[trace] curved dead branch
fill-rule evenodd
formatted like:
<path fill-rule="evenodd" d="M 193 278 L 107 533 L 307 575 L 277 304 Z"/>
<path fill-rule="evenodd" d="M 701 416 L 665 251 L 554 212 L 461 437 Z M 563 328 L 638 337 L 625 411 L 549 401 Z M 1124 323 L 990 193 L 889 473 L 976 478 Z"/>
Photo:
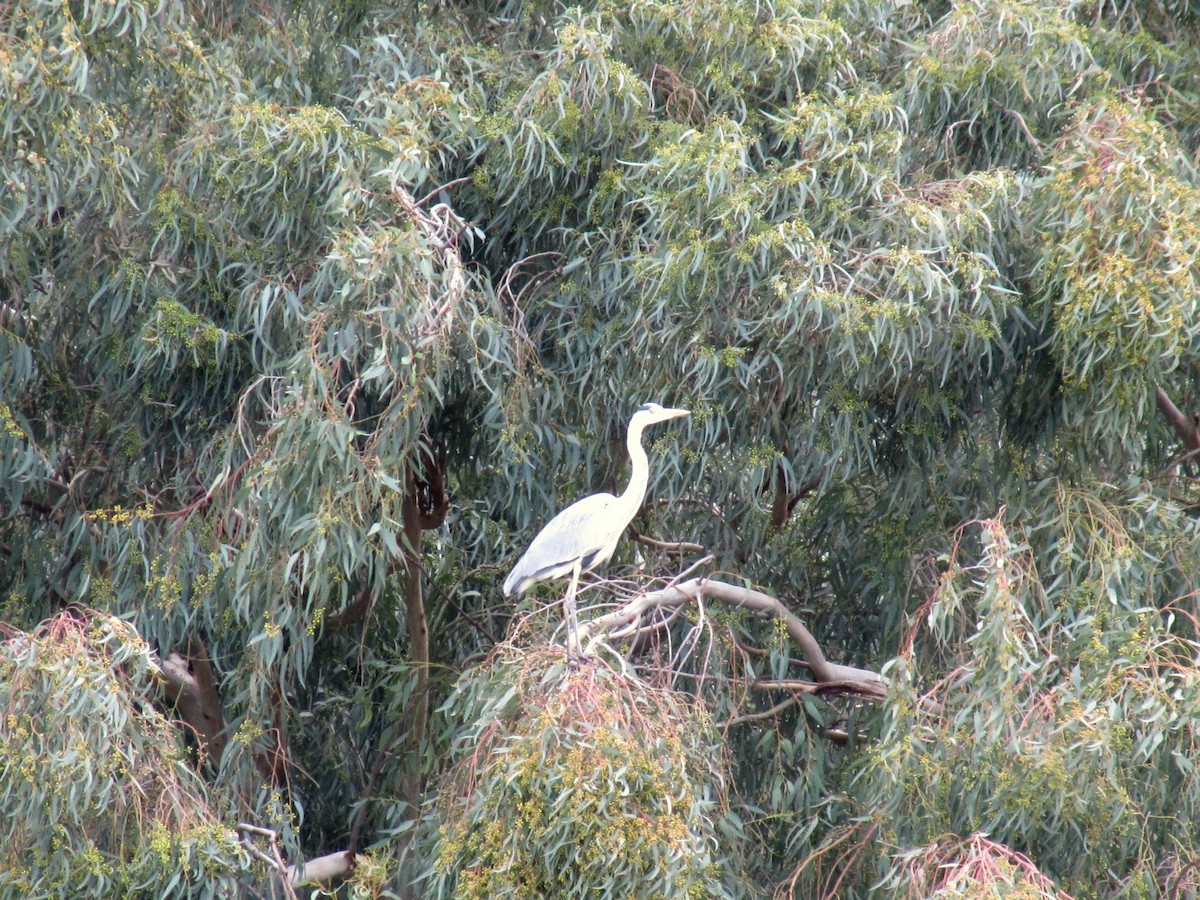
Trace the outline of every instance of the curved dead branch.
<path fill-rule="evenodd" d="M 579 640 L 587 646 L 589 652 L 609 634 L 637 622 L 644 614 L 652 610 L 675 610 L 686 605 L 708 600 L 751 610 L 783 621 L 792 640 L 800 649 L 815 682 L 877 699 L 883 699 L 887 692 L 889 681 L 877 672 L 831 662 L 827 660 L 818 642 L 800 619 L 784 606 L 777 598 L 759 591 L 713 579 L 694 578 L 682 583 L 639 595 L 618 609 L 580 625 Z"/>

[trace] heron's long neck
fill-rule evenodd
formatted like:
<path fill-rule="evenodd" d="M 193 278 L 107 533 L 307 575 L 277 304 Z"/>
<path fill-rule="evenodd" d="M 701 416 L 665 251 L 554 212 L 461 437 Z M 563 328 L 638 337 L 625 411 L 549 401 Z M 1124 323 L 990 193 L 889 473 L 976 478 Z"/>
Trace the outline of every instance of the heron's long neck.
<path fill-rule="evenodd" d="M 648 458 L 641 441 L 643 426 L 630 426 L 627 437 L 627 447 L 631 462 L 631 472 L 630 481 L 624 492 L 620 495 L 619 500 L 622 509 L 627 510 L 630 520 L 636 513 L 644 499 L 649 479 Z"/>

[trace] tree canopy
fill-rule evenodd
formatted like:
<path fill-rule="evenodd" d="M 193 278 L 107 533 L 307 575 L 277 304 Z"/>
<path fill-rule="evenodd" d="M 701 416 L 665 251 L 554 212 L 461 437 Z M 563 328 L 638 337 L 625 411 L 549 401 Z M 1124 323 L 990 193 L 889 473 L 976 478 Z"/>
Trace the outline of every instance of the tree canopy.
<path fill-rule="evenodd" d="M 1200 889 L 1200 418 L 1200 8 L 1186 0 L 876 0 L 396 2 L 392 0 L 18 0 L 0 7 L 0 788 L 0 896 L 689 897 L 1188 897 Z M 586 658 L 565 660 L 558 585 L 508 602 L 499 586 L 538 528 L 572 500 L 625 483 L 625 423 L 649 399 L 693 413 L 650 434 L 651 492 L 610 566 L 579 594 Z"/>

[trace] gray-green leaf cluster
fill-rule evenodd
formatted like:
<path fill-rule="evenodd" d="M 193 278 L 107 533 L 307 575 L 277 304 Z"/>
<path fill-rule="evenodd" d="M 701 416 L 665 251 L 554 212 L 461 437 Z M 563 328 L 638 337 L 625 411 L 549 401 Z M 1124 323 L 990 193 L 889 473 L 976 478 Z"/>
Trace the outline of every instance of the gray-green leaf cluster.
<path fill-rule="evenodd" d="M 0 637 L 0 788 L 8 830 L 0 844 L 0 896 L 288 896 L 287 866 L 352 848 L 362 862 L 337 887 L 345 896 L 774 896 L 1190 896 L 1197 888 L 1197 427 L 1200 375 L 1200 9 L 1185 0 L 778 0 L 398 2 L 394 0 L 17 0 L 0 6 Z M 640 621 L 578 668 L 558 664 L 556 586 L 509 603 L 498 585 L 538 528 L 572 499 L 624 485 L 624 424 L 647 399 L 692 410 L 686 423 L 650 436 L 651 490 L 633 529 L 659 543 L 621 542 L 606 585 L 580 594 L 588 617 L 693 564 L 779 598 L 835 662 L 888 675 L 887 699 L 859 685 L 816 686 L 783 618 L 701 601 Z"/>

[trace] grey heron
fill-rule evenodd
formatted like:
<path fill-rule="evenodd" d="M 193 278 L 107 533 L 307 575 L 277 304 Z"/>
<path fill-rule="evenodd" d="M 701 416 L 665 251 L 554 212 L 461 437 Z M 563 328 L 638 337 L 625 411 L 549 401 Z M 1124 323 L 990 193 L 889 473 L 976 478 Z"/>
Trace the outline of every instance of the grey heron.
<path fill-rule="evenodd" d="M 554 516 L 540 531 L 504 581 L 503 588 L 505 596 L 512 597 L 523 593 L 536 583 L 569 576 L 570 581 L 564 603 L 569 655 L 578 656 L 577 623 L 575 597 L 581 572 L 593 570 L 610 559 L 622 533 L 641 507 L 649 481 L 648 458 L 641 441 L 644 430 L 650 425 L 691 414 L 688 410 L 664 407 L 649 401 L 633 414 L 628 427 L 627 446 L 632 465 L 630 481 L 623 494 L 598 493 L 575 502 Z"/>

